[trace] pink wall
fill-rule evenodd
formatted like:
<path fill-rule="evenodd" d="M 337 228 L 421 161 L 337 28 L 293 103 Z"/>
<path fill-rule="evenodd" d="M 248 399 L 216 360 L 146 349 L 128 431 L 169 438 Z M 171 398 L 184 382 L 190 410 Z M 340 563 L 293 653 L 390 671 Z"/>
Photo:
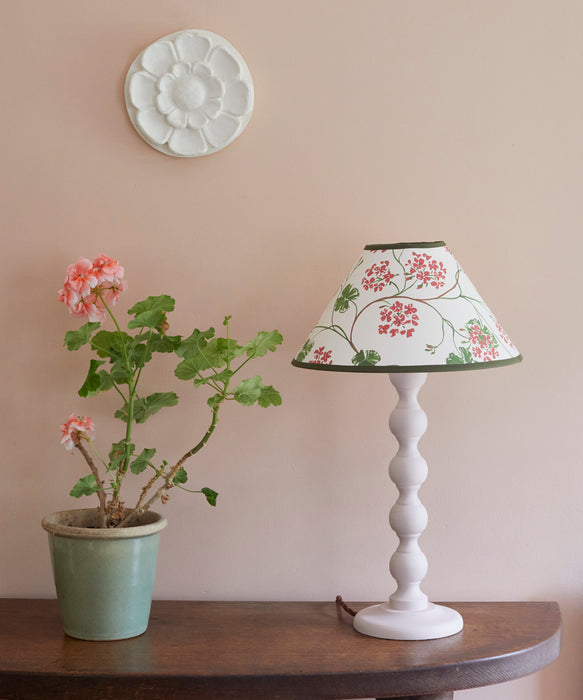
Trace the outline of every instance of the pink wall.
<path fill-rule="evenodd" d="M 23 0 L 2 8 L 1 206 L 4 264 L 2 277 L 3 459 L 0 595 L 53 596 L 45 536 L 38 525 L 42 514 L 76 505 L 67 495 L 83 466 L 58 446 L 57 427 L 71 411 L 91 412 L 105 440 L 114 427 L 109 398 L 86 403 L 74 395 L 85 374 L 87 357 L 61 348 L 64 331 L 76 325 L 54 298 L 69 261 L 103 252 L 121 259 L 130 285 L 125 307 L 149 294 L 168 293 L 177 297 L 176 332 L 219 323 L 232 313 L 234 334 L 278 327 L 286 344 L 263 364 L 262 375 L 282 390 L 284 405 L 276 410 L 228 408 L 217 437 L 191 471 L 191 480 L 221 492 L 216 510 L 185 494 L 175 494 L 166 509 L 170 522 L 162 546 L 156 596 L 168 598 L 219 599 L 384 599 L 391 590 L 386 561 L 395 544 L 386 517 L 395 494 L 385 471 L 395 447 L 386 422 L 396 399 L 385 377 L 302 372 L 289 366 L 292 357 L 362 246 L 370 242 L 444 239 L 525 355 L 523 364 L 494 372 L 431 376 L 420 398 L 431 422 L 421 446 L 431 471 L 421 494 L 431 519 L 421 542 L 431 564 L 424 588 L 434 600 L 559 600 L 564 614 L 565 642 L 561 660 L 537 676 L 494 688 L 466 692 L 464 699 L 578 700 L 583 682 L 579 653 L 583 643 L 582 460 L 574 439 L 581 430 L 580 307 L 579 302 L 583 168 L 582 5 L 575 0 L 441 0 L 434 2 L 303 0 L 288 3 L 260 0 L 80 2 L 76 0 Z M 123 79 L 132 59 L 148 44 L 167 33 L 191 26 L 227 37 L 246 58 L 256 85 L 256 111 L 245 133 L 227 149 L 205 158 L 172 159 L 148 147 L 130 126 L 123 101 Z M 151 420 L 141 434 L 172 458 L 206 426 L 204 397 L 181 385 L 183 408 Z M 174 388 L 161 377 L 159 390 Z"/>

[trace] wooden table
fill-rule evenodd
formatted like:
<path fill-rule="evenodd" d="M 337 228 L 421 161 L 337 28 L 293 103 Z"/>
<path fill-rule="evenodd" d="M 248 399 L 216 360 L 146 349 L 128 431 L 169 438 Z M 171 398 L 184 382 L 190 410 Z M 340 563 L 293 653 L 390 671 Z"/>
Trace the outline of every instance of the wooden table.
<path fill-rule="evenodd" d="M 557 658 L 560 646 L 560 611 L 555 602 L 484 603 L 448 603 L 463 615 L 466 627 L 459 634 L 439 640 L 412 642 L 381 640 L 360 635 L 352 628 L 352 618 L 333 603 L 319 602 L 200 602 L 154 601 L 150 626 L 144 635 L 127 641 L 89 642 L 69 638 L 61 631 L 56 600 L 0 599 L 0 699 L 137 700 L 219 699 L 294 700 L 382 697 L 421 698 L 432 700 L 451 698 L 454 690 L 502 683 L 537 671 Z"/>

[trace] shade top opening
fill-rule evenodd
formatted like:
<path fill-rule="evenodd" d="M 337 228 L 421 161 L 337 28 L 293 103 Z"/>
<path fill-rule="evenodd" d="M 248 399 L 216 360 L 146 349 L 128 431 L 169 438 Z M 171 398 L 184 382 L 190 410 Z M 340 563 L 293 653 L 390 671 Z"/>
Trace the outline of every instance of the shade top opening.
<path fill-rule="evenodd" d="M 405 242 L 381 244 L 370 244 L 365 246 L 364 250 L 383 250 L 398 249 L 421 248 L 426 248 L 445 247 L 445 241 L 433 241 L 431 242 Z"/>

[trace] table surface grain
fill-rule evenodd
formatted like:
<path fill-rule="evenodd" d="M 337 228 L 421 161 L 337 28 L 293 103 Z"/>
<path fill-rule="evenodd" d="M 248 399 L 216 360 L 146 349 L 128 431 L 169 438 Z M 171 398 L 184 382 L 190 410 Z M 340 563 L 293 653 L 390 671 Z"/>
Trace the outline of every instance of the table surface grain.
<path fill-rule="evenodd" d="M 352 628 L 352 618 L 332 602 L 222 602 L 154 601 L 148 632 L 134 639 L 109 642 L 91 642 L 72 639 L 61 631 L 56 600 L 0 599 L 0 699 L 59 698 L 77 700 L 140 699 L 156 700 L 207 699 L 301 700 L 376 697 L 401 697 L 440 693 L 505 682 L 537 671 L 553 661 L 559 654 L 561 624 L 559 606 L 553 602 L 482 602 L 446 603 L 461 612 L 465 623 L 462 632 L 443 639 L 411 642 L 381 640 L 361 635 Z M 359 609 L 366 604 L 350 604 Z"/>

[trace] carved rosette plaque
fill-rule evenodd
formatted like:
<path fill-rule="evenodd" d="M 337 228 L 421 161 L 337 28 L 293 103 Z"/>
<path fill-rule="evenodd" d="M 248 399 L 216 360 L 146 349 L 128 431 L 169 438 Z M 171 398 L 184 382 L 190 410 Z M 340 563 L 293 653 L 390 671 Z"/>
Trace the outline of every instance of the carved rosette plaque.
<path fill-rule="evenodd" d="M 219 35 L 206 31 L 193 29 L 180 31 L 164 37 L 147 47 L 133 62 L 126 77 L 125 88 L 126 105 L 131 122 L 142 137 L 149 145 L 165 154 L 180 157 L 192 157 L 210 154 L 224 148 L 240 135 L 249 121 L 253 110 L 254 92 L 252 77 L 243 58 L 232 45 Z"/>

